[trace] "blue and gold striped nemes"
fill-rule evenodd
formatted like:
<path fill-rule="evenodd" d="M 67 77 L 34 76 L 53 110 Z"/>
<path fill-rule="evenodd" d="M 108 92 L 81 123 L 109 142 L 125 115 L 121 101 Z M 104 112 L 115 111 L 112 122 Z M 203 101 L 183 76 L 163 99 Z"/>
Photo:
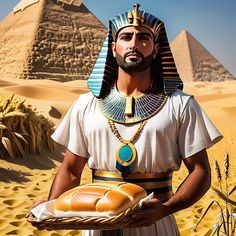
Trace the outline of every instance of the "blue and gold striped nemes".
<path fill-rule="evenodd" d="M 122 13 L 116 16 L 112 19 L 111 18 L 112 35 L 115 42 L 117 37 L 117 36 L 120 30 L 124 28 L 124 27 L 133 26 L 135 27 L 140 26 L 147 28 L 152 32 L 155 39 L 157 41 L 162 25 L 160 20 L 154 16 L 144 11 L 140 11 L 139 8 L 140 4 L 135 4 L 134 6 L 134 10 L 128 12 Z"/>
<path fill-rule="evenodd" d="M 116 181 L 132 183 L 136 184 L 144 188 L 147 192 L 149 194 L 153 192 L 155 197 L 161 201 L 164 202 L 169 199 L 170 199 L 173 194 L 172 185 L 172 176 L 173 172 L 151 173 L 133 173 L 128 177 L 122 177 L 120 173 L 116 172 L 112 172 L 102 171 L 93 170 L 93 182 L 106 181 Z"/>
<path fill-rule="evenodd" d="M 119 14 L 109 21 L 109 27 L 107 36 L 103 44 L 102 49 L 100 53 L 93 69 L 88 80 L 87 84 L 89 88 L 96 97 L 101 98 L 106 97 L 114 83 L 118 77 L 118 66 L 115 58 L 113 57 L 111 45 L 113 41 L 115 41 L 117 36 L 122 28 L 136 25 L 147 28 L 153 33 L 155 40 L 159 45 L 159 49 L 158 53 L 156 57 L 153 61 L 151 67 L 151 75 L 154 80 L 154 84 L 162 85 L 162 92 L 166 94 L 170 94 L 177 88 L 182 89 L 182 82 L 179 76 L 169 44 L 166 33 L 165 27 L 163 22 L 151 14 L 144 11 L 140 11 L 137 9 L 131 12 L 127 12 Z"/>

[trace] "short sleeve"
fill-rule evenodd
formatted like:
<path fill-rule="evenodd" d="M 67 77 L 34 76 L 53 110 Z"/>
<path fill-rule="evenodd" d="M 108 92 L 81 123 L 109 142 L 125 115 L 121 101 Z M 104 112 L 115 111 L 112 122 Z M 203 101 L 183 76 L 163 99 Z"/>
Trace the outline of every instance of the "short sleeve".
<path fill-rule="evenodd" d="M 82 115 L 82 111 L 81 111 L 83 106 L 80 103 L 80 97 L 72 106 L 65 116 L 64 118 L 61 122 L 58 127 L 52 135 L 52 139 L 58 143 L 64 146 L 73 153 L 79 156 L 86 158 L 88 158 L 87 145 L 87 140 L 85 136 L 84 135 L 83 128 Z"/>
<path fill-rule="evenodd" d="M 203 110 L 193 97 L 190 97 L 181 115 L 178 136 L 178 142 L 182 158 L 186 158 L 191 156 L 205 148 L 209 148 L 223 138 L 222 136 L 211 121 Z"/>

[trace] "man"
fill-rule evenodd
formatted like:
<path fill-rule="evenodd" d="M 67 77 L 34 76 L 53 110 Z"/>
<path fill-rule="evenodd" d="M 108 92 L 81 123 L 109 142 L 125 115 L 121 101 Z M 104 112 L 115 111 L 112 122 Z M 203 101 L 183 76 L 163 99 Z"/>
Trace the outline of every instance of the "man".
<path fill-rule="evenodd" d="M 64 160 L 53 182 L 49 196 L 49 200 L 54 199 L 67 190 L 80 184 L 81 174 L 86 163 L 93 169 L 93 181 L 120 179 L 138 184 L 146 188 L 148 193 L 153 192 L 155 197 L 144 202 L 143 209 L 132 216 L 132 223 L 118 232 L 123 235 L 153 235 L 169 236 L 180 235 L 172 213 L 190 206 L 203 196 L 210 186 L 211 176 L 206 149 L 221 139 L 222 137 L 191 95 L 186 94 L 181 91 L 182 83 L 178 75 L 166 35 L 164 25 L 160 20 L 148 13 L 139 10 L 139 5 L 137 4 L 132 12 L 120 14 L 110 21 L 108 36 L 88 81 L 91 92 L 80 96 L 65 117 L 53 135 L 53 139 L 67 148 Z M 173 171 L 178 170 L 182 160 L 190 173 L 173 195 L 171 181 Z M 106 235 L 107 231 L 89 231 L 85 230 L 83 235 Z"/>

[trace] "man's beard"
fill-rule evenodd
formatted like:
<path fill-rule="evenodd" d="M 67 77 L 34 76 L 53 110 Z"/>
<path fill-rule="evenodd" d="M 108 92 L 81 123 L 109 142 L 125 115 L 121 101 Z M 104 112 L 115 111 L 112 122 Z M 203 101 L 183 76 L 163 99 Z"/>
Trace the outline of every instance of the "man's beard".
<path fill-rule="evenodd" d="M 153 60 L 153 53 L 152 53 L 146 57 L 142 56 L 144 55 L 138 51 L 130 51 L 126 53 L 125 53 L 123 57 L 120 54 L 116 53 L 116 58 L 118 66 L 122 68 L 125 72 L 141 72 L 146 70 L 151 64 Z M 130 53 L 134 53 L 138 54 L 141 58 L 141 61 L 138 62 L 135 58 L 129 62 L 126 62 L 126 58 Z"/>

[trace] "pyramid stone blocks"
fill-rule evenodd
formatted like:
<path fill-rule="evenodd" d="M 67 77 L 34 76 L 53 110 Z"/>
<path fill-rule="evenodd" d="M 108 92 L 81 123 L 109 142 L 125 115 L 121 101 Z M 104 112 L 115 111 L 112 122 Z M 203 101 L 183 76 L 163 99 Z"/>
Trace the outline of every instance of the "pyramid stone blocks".
<path fill-rule="evenodd" d="M 206 81 L 210 82 L 215 81 L 213 82 L 218 82 L 227 80 L 231 80 L 236 79 L 228 71 L 228 70 L 224 68 L 222 64 L 203 47 L 190 33 L 186 31 L 182 31 L 173 41 L 170 45 L 178 71 L 182 80 L 185 82 Z"/>
<path fill-rule="evenodd" d="M 40 0 L 40 1 L 9 16 L 10 21 L 16 24 L 14 29 L 8 20 L 9 27 L 4 29 L 7 33 L 11 32 L 12 37 L 7 37 L 3 40 L 14 43 L 14 48 L 11 48 L 11 55 L 8 53 L 9 45 L 4 49 L 0 48 L 0 55 L 5 54 L 8 58 L 15 54 L 14 61 L 6 64 L 4 58 L 0 58 L 0 63 L 3 62 L 4 66 L 0 67 L 0 73 L 3 78 L 44 79 L 50 79 L 64 82 L 67 81 L 81 79 L 87 79 L 100 50 L 101 46 L 106 34 L 106 30 L 104 26 L 86 7 L 81 1 L 51 0 Z M 21 26 L 16 27 L 18 20 L 25 19 L 25 30 L 22 36 L 22 40 L 24 40 L 24 46 L 15 38 L 20 36 L 17 33 Z M 10 67 L 14 65 L 18 64 L 19 71 L 12 73 Z M 24 51 L 21 56 L 16 54 L 16 51 Z M 26 38 L 26 32 L 31 32 L 30 37 Z M 4 27 L 4 24 L 0 25 L 0 34 Z"/>
<path fill-rule="evenodd" d="M 22 0 L 4 20 L 0 22 L 0 75 L 2 79 L 49 79 L 63 82 L 68 81 L 88 78 L 100 50 L 107 31 L 102 23 L 87 9 L 82 0 Z M 220 63 L 220 62 L 207 51 L 189 32 L 183 31 L 176 37 L 170 45 L 179 74 L 184 82 L 199 81 L 222 81 L 235 79 Z"/>

